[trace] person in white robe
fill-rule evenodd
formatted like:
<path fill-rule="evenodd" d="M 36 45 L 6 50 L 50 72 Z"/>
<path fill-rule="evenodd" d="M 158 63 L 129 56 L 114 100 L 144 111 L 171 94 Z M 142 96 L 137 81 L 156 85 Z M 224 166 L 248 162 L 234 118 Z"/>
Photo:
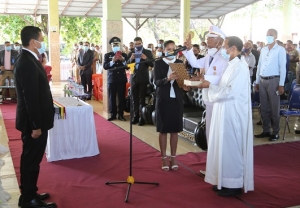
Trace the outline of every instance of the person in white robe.
<path fill-rule="evenodd" d="M 197 87 L 208 89 L 208 100 L 213 103 L 213 109 L 210 130 L 210 140 L 208 144 L 208 148 L 206 170 L 205 181 L 213 185 L 213 190 L 217 192 L 219 196 L 234 196 L 242 193 L 242 187 L 245 193 L 254 190 L 253 167 L 253 135 L 252 116 L 250 90 L 249 68 L 245 60 L 240 54 L 243 47 L 243 41 L 236 36 L 226 37 L 222 53 L 223 57 L 229 60 L 229 64 L 224 73 L 218 85 L 205 81 Z"/>
<path fill-rule="evenodd" d="M 223 43 L 226 36 L 222 30 L 216 26 L 211 26 L 208 33 L 207 38 L 208 53 L 205 57 L 200 59 L 196 59 L 192 49 L 191 36 L 189 35 L 184 45 L 187 47 L 187 50 L 182 52 L 192 67 L 202 69 L 200 72 L 203 73 L 196 77 L 191 80 L 197 80 L 204 79 L 214 84 L 218 84 L 224 72 L 228 65 L 228 61 L 223 58 L 221 54 L 221 47 Z M 202 93 L 202 98 L 206 107 L 206 135 L 207 143 L 209 143 L 209 132 L 210 126 L 213 107 L 213 103 L 208 100 L 208 90 L 203 88 Z M 205 170 L 200 170 L 200 173 L 205 174 Z"/>

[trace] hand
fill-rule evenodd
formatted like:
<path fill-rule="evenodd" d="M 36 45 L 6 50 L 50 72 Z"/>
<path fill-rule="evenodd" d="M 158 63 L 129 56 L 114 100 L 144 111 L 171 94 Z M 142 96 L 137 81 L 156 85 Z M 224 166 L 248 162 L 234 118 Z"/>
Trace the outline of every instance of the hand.
<path fill-rule="evenodd" d="M 135 54 L 133 52 L 130 58 L 131 60 L 135 59 Z"/>
<path fill-rule="evenodd" d="M 191 88 L 192 87 L 188 86 L 184 85 L 183 88 L 185 91 L 189 91 Z"/>
<path fill-rule="evenodd" d="M 112 60 L 114 63 L 118 60 L 119 60 L 118 56 L 115 55 Z"/>
<path fill-rule="evenodd" d="M 147 60 L 147 56 L 146 55 L 142 53 L 141 55 L 141 59 Z"/>
<path fill-rule="evenodd" d="M 259 92 L 259 84 L 256 84 L 254 88 L 255 91 L 258 92 Z"/>
<path fill-rule="evenodd" d="M 169 74 L 168 79 L 168 81 L 177 79 L 177 74 L 176 76 L 175 72 L 171 72 L 173 73 Z"/>
<path fill-rule="evenodd" d="M 4 66 L 1 66 L 0 68 L 3 72 L 5 70 Z"/>
<path fill-rule="evenodd" d="M 209 88 L 210 82 L 206 81 L 207 80 L 202 80 L 202 83 L 197 86 L 199 88 Z"/>
<path fill-rule="evenodd" d="M 31 138 L 32 137 L 34 139 L 40 138 L 38 137 L 42 134 L 41 129 L 36 129 L 38 130 L 32 130 Z"/>
<path fill-rule="evenodd" d="M 194 76 L 189 79 L 191 81 L 200 81 L 201 80 L 199 76 Z"/>
<path fill-rule="evenodd" d="M 200 74 L 205 74 L 205 69 L 203 68 L 200 69 Z"/>
<path fill-rule="evenodd" d="M 119 60 L 123 62 L 125 61 L 125 58 L 123 56 L 119 56 Z"/>
<path fill-rule="evenodd" d="M 188 47 L 187 48 L 187 50 L 190 50 L 192 47 L 191 41 L 192 37 L 191 39 L 191 34 L 189 33 L 187 38 L 186 39 L 185 43 L 184 41 L 184 46 Z"/>
<path fill-rule="evenodd" d="M 284 92 L 284 86 L 278 86 L 278 91 L 279 95 L 282 95 Z"/>

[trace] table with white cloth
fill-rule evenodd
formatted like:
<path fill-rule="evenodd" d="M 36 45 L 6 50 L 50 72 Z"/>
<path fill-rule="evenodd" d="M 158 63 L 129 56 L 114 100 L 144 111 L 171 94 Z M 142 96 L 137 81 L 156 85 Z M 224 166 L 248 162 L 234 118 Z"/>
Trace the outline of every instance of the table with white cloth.
<path fill-rule="evenodd" d="M 88 157 L 97 155 L 100 153 L 97 140 L 96 133 L 93 111 L 92 106 L 85 102 L 79 99 L 71 97 L 59 97 L 57 98 L 53 98 L 54 105 L 56 106 L 56 110 L 54 122 L 54 127 L 48 131 L 48 138 L 46 150 L 46 156 L 48 162 L 76 158 Z M 57 106 L 60 106 L 59 111 Z"/>
<path fill-rule="evenodd" d="M 60 64 L 60 79 L 63 81 L 68 80 L 69 77 L 72 77 L 72 70 L 73 72 L 72 63 L 69 61 L 61 61 Z"/>

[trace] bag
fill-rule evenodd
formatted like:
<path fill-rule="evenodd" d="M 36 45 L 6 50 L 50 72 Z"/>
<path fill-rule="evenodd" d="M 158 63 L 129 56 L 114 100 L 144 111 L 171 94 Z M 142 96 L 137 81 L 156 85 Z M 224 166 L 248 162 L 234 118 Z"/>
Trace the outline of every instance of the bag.
<path fill-rule="evenodd" d="M 151 124 L 153 123 L 152 118 L 152 113 L 155 109 L 155 93 L 151 93 L 150 95 L 151 97 L 149 101 L 148 105 L 144 106 L 142 109 L 142 116 L 146 123 Z"/>
<path fill-rule="evenodd" d="M 201 120 L 198 124 L 194 131 L 194 135 L 195 141 L 198 147 L 199 147 L 203 150 L 207 150 L 208 146 L 207 148 L 206 130 L 206 129 L 205 112 L 205 110 L 202 115 L 202 119 Z"/>

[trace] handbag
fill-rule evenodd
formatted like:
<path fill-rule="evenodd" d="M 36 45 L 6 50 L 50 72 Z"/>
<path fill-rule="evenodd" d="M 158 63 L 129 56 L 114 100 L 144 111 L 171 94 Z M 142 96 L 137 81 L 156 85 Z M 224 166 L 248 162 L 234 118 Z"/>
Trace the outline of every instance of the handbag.
<path fill-rule="evenodd" d="M 194 131 L 194 135 L 195 141 L 198 147 L 202 149 L 203 150 L 207 150 L 208 146 L 207 148 L 206 130 L 206 129 L 205 112 L 205 110 L 202 115 L 202 119 L 201 120 L 198 124 Z"/>

